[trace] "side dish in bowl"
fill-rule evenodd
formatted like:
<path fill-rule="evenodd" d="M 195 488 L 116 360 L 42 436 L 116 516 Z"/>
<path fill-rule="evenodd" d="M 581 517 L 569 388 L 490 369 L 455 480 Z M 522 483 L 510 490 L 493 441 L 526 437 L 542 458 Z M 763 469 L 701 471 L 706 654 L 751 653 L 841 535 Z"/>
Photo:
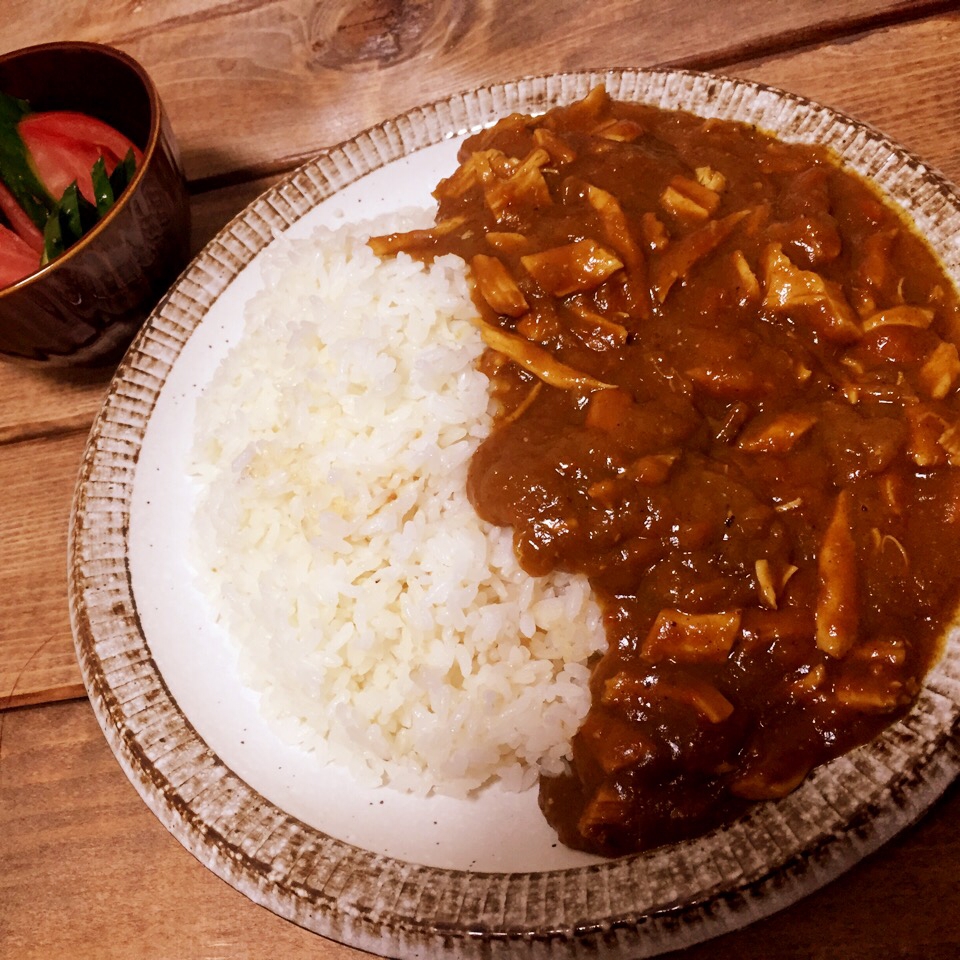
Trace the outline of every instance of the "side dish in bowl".
<path fill-rule="evenodd" d="M 189 251 L 189 199 L 176 145 L 154 84 L 140 65 L 122 51 L 93 43 L 63 42 L 36 46 L 0 56 L 0 358 L 54 366 L 107 364 L 118 359 L 151 309 L 186 263 Z"/>
<path fill-rule="evenodd" d="M 18 282 L 64 253 L 109 212 L 144 159 L 141 151 L 113 127 L 78 111 L 33 111 L 27 102 L 0 92 L 0 289 Z"/>

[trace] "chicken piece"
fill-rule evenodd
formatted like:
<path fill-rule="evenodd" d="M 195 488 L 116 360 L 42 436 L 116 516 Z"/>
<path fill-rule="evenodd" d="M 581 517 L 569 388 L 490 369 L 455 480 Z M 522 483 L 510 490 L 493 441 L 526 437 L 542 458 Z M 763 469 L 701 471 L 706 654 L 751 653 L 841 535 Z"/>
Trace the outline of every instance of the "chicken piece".
<path fill-rule="evenodd" d="M 644 486 L 656 486 L 666 481 L 674 465 L 680 457 L 680 451 L 671 451 L 657 454 L 650 454 L 639 458 L 631 463 L 627 469 L 626 474 L 632 480 Z"/>
<path fill-rule="evenodd" d="M 639 124 L 629 119 L 621 119 L 611 118 L 599 124 L 591 131 L 592 135 L 607 140 L 622 142 L 632 142 L 644 133 L 644 128 Z"/>
<path fill-rule="evenodd" d="M 610 105 L 611 97 L 602 83 L 597 83 L 586 96 L 562 108 L 552 118 L 549 114 L 545 119 L 545 124 L 550 124 L 559 119 L 562 120 L 563 125 L 581 129 L 596 125 L 603 121 L 599 120 L 601 113 Z"/>
<path fill-rule="evenodd" d="M 528 237 L 521 233 L 510 231 L 488 231 L 484 236 L 485 241 L 498 252 L 517 255 L 527 252 L 530 247 L 530 241 Z"/>
<path fill-rule="evenodd" d="M 645 674 L 636 674 L 624 671 L 605 680 L 600 700 L 604 706 L 630 707 L 633 703 L 659 699 L 666 699 L 687 705 L 711 723 L 721 723 L 733 714 L 735 707 L 716 687 L 706 681 L 691 675 L 676 679 L 667 680 L 658 677 L 654 679 Z"/>
<path fill-rule="evenodd" d="M 857 580 L 856 544 L 853 537 L 849 513 L 849 493 L 843 489 L 837 497 L 831 519 L 821 544 L 818 560 L 818 589 L 815 614 L 817 647 L 831 657 L 842 659 L 856 642 L 859 625 L 859 592 Z"/>
<path fill-rule="evenodd" d="M 695 173 L 698 183 L 714 192 L 718 194 L 722 193 L 726 187 L 726 177 L 721 173 L 708 166 L 701 166 L 696 168 Z"/>
<path fill-rule="evenodd" d="M 561 328 L 560 318 L 553 302 L 539 297 L 533 304 L 530 310 L 519 319 L 515 325 L 514 332 L 526 340 L 546 346 L 556 341 Z"/>
<path fill-rule="evenodd" d="M 591 754 L 607 775 L 634 765 L 656 753 L 656 745 L 643 736 L 638 726 L 615 711 L 601 710 L 590 710 L 577 736 L 589 746 Z"/>
<path fill-rule="evenodd" d="M 661 195 L 659 204 L 670 214 L 684 220 L 705 220 L 715 213 L 721 201 L 719 193 L 695 180 L 680 176 L 673 176 Z"/>
<path fill-rule="evenodd" d="M 860 282 L 870 290 L 878 291 L 883 290 L 889 281 L 892 244 L 898 232 L 895 228 L 882 232 L 869 234 L 860 245 L 857 254 L 857 275 Z"/>
<path fill-rule="evenodd" d="M 743 304 L 758 300 L 761 292 L 759 282 L 741 250 L 737 249 L 732 256 L 733 265 L 736 275 L 736 289 L 739 302 Z"/>
<path fill-rule="evenodd" d="M 862 643 L 851 653 L 851 660 L 860 660 L 869 662 L 873 664 L 882 664 L 897 668 L 901 667 L 906 663 L 907 653 L 906 646 L 903 640 L 897 637 L 885 636 L 887 637 L 878 637 Z"/>
<path fill-rule="evenodd" d="M 471 260 L 471 271 L 482 297 L 496 313 L 516 318 L 522 316 L 529 308 L 529 304 L 512 276 L 502 261 L 495 257 L 477 253 Z"/>
<path fill-rule="evenodd" d="M 598 214 L 603 224 L 605 239 L 624 263 L 623 286 L 629 312 L 640 318 L 649 317 L 651 310 L 650 294 L 644 253 L 631 231 L 627 218 L 618 200 L 607 191 L 587 184 L 586 194 L 588 202 Z"/>
<path fill-rule="evenodd" d="M 902 305 L 876 311 L 865 318 L 862 323 L 862 328 L 865 333 L 880 327 L 893 325 L 915 327 L 923 329 L 928 329 L 934 318 L 934 311 L 926 308 L 908 305 Z"/>
<path fill-rule="evenodd" d="M 793 565 L 786 565 L 775 571 L 769 560 L 764 557 L 755 561 L 755 571 L 757 579 L 757 589 L 761 604 L 776 611 L 779 602 L 779 598 L 787 583 L 799 568 Z"/>
<path fill-rule="evenodd" d="M 782 243 L 788 255 L 794 263 L 813 270 L 824 264 L 832 262 L 840 255 L 842 248 L 842 240 L 835 218 L 825 211 L 812 211 L 802 213 L 787 221 L 782 221 L 771 226 L 768 232 L 770 239 Z"/>
<path fill-rule="evenodd" d="M 751 453 L 766 453 L 783 454 L 789 452 L 804 435 L 817 423 L 818 416 L 800 411 L 788 411 L 783 413 L 758 417 L 743 430 L 737 444 L 738 449 Z"/>
<path fill-rule="evenodd" d="M 552 198 L 540 168 L 549 163 L 550 157 L 546 150 L 537 147 L 506 179 L 496 179 L 486 185 L 484 191 L 485 202 L 498 224 L 515 224 L 522 221 L 526 209 L 547 207 L 552 204 Z"/>
<path fill-rule="evenodd" d="M 684 703 L 691 707 L 711 723 L 717 724 L 727 719 L 734 713 L 735 707 L 716 687 L 704 681 L 689 676 L 683 683 L 658 683 L 654 689 L 656 696 Z"/>
<path fill-rule="evenodd" d="M 465 216 L 456 216 L 441 221 L 431 228 L 417 229 L 396 233 L 370 237 L 366 243 L 376 255 L 381 257 L 392 256 L 399 252 L 420 249 L 429 249 L 434 246 L 438 238 L 448 235 L 463 226 L 466 221 Z"/>
<path fill-rule="evenodd" d="M 618 200 L 606 190 L 588 184 L 586 190 L 587 201 L 599 215 L 604 227 L 604 234 L 607 241 L 628 267 L 635 268 L 642 265 L 644 261 L 643 253 L 633 237 L 626 217 Z"/>
<path fill-rule="evenodd" d="M 587 408 L 585 424 L 588 428 L 598 429 L 608 433 L 616 433 L 622 431 L 625 423 L 630 417 L 636 405 L 629 392 L 618 388 L 614 388 L 592 397 Z"/>
<path fill-rule="evenodd" d="M 591 394 L 587 405 L 585 426 L 608 433 L 624 451 L 635 458 L 664 453 L 671 453 L 695 432 L 700 422 L 699 417 L 689 401 L 678 397 L 671 402 L 635 401 L 628 391 L 618 387 Z"/>
<path fill-rule="evenodd" d="M 960 466 L 960 426 L 955 425 L 949 427 L 939 436 L 938 441 L 939 446 L 946 452 L 947 459 L 951 466 Z"/>
<path fill-rule="evenodd" d="M 925 468 L 942 466 L 948 463 L 955 466 L 960 464 L 960 443 L 958 439 L 959 432 L 956 424 L 952 425 L 937 412 L 922 404 L 915 404 L 905 408 L 908 433 L 906 454 L 918 467 Z"/>
<path fill-rule="evenodd" d="M 680 457 L 679 451 L 659 454 L 651 454 L 639 457 L 628 466 L 621 475 L 592 483 L 587 489 L 587 495 L 612 509 L 635 493 L 636 485 L 648 487 L 658 486 L 667 480 L 674 465 Z M 608 394 L 613 391 L 603 391 Z"/>
<path fill-rule="evenodd" d="M 908 429 L 907 455 L 920 468 L 942 466 L 946 461 L 946 453 L 940 445 L 939 440 L 947 428 L 947 423 L 941 416 L 921 406 L 907 407 L 905 412 Z"/>
<path fill-rule="evenodd" d="M 785 606 L 775 611 L 759 607 L 748 607 L 744 611 L 741 623 L 741 636 L 740 643 L 745 651 L 753 656 L 768 648 L 774 643 L 784 643 L 792 646 L 807 645 L 814 631 L 815 621 L 813 613 L 805 608 Z"/>
<path fill-rule="evenodd" d="M 544 291 L 554 296 L 561 297 L 574 293 L 588 291 L 598 286 L 612 274 L 623 267 L 623 262 L 611 252 L 591 239 L 583 239 L 564 245 L 521 257 L 521 263 Z"/>
<path fill-rule="evenodd" d="M 675 609 L 662 609 L 643 642 L 641 654 L 652 663 L 667 658 L 680 662 L 721 662 L 725 661 L 739 633 L 741 621 L 741 611 L 737 610 L 706 614 L 687 614 Z"/>
<path fill-rule="evenodd" d="M 721 399 L 749 398 L 765 392 L 768 382 L 763 375 L 763 371 L 738 359 L 717 357 L 711 358 L 705 364 L 684 370 L 685 375 L 704 392 Z"/>
<path fill-rule="evenodd" d="M 573 147 L 555 132 L 543 127 L 539 127 L 534 130 L 533 135 L 534 140 L 537 145 L 547 151 L 553 164 L 557 166 L 573 162 L 577 155 Z"/>
<path fill-rule="evenodd" d="M 584 837 L 602 836 L 605 828 L 611 825 L 619 825 L 629 820 L 632 806 L 629 798 L 620 796 L 613 785 L 606 783 L 599 786 L 584 806 L 578 821 L 577 830 Z"/>
<path fill-rule="evenodd" d="M 559 389 L 570 390 L 589 391 L 610 389 L 612 386 L 567 365 L 558 360 L 544 348 L 524 338 L 484 323 L 481 327 L 481 336 L 488 347 L 504 355 L 524 369 L 549 385 Z"/>
<path fill-rule="evenodd" d="M 670 239 L 664 225 L 653 212 L 649 211 L 643 213 L 640 219 L 640 230 L 643 243 L 650 252 L 662 251 L 668 244 Z"/>
<path fill-rule="evenodd" d="M 859 645 L 852 651 L 834 687 L 834 694 L 838 703 L 860 713 L 887 713 L 908 702 L 916 682 L 907 669 L 907 647 L 899 637 L 882 636 L 871 639 Z"/>
<path fill-rule="evenodd" d="M 918 385 L 925 394 L 934 399 L 943 399 L 952 392 L 960 374 L 960 357 L 956 346 L 952 343 L 941 341 L 930 354 L 924 362 L 918 373 Z"/>
<path fill-rule="evenodd" d="M 715 249 L 732 231 L 737 224 L 747 216 L 749 211 L 740 211 L 729 215 L 720 220 L 712 220 L 678 240 L 667 245 L 664 251 L 650 263 L 650 281 L 656 299 L 662 304 L 665 300 L 676 281 L 684 279 L 696 263 Z"/>
<path fill-rule="evenodd" d="M 794 766 L 786 766 L 784 770 L 758 768 L 748 771 L 731 781 L 729 788 L 732 794 L 748 800 L 756 801 L 781 799 L 794 791 L 803 781 L 811 770 L 810 763 L 803 762 L 798 760 Z M 773 769 L 776 764 L 769 764 Z"/>
<path fill-rule="evenodd" d="M 629 333 L 626 327 L 578 303 L 570 303 L 568 321 L 571 330 L 589 349 L 601 352 L 622 346 L 628 341 Z"/>
<path fill-rule="evenodd" d="M 835 695 L 837 702 L 846 707 L 860 712 L 881 713 L 890 712 L 903 702 L 905 694 L 902 681 L 887 679 L 881 676 L 871 677 L 845 678 L 836 684 Z"/>
<path fill-rule="evenodd" d="M 476 150 L 460 164 L 451 176 L 440 181 L 437 188 L 437 197 L 456 198 L 462 197 L 475 187 L 488 185 L 500 178 L 508 177 L 520 163 L 515 159 L 508 157 L 498 149 Z"/>
<path fill-rule="evenodd" d="M 789 314 L 798 312 L 811 318 L 825 337 L 839 343 L 850 343 L 858 341 L 862 334 L 857 315 L 846 299 L 839 285 L 824 278 L 814 271 L 800 269 L 793 264 L 783 251 L 779 243 L 771 243 L 764 252 L 763 259 L 765 292 L 763 306 L 775 313 Z"/>

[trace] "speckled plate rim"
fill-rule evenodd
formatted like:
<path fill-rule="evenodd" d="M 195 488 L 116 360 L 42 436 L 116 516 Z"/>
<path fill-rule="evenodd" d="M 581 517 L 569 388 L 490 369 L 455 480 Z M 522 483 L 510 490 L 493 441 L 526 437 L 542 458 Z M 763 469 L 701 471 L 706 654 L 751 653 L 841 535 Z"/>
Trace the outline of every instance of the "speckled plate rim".
<path fill-rule="evenodd" d="M 80 469 L 69 530 L 68 567 L 70 613 L 78 659 L 93 710 L 121 766 L 150 809 L 196 858 L 253 901 L 319 934 L 381 955 L 401 957 L 650 957 L 719 935 L 780 909 L 831 880 L 923 814 L 960 771 L 960 643 L 952 636 L 910 714 L 871 743 L 817 771 L 798 791 L 779 803 L 761 805 L 738 822 L 693 841 L 596 866 L 536 873 L 473 873 L 424 867 L 361 850 L 310 827 L 271 804 L 228 768 L 198 735 L 170 693 L 153 660 L 138 617 L 128 563 L 130 509 L 139 452 L 152 410 L 185 343 L 235 275 L 281 232 L 326 198 L 366 174 L 423 147 L 480 127 L 512 111 L 534 112 L 579 98 L 600 82 L 616 97 L 749 122 L 789 140 L 826 143 L 908 211 L 960 287 L 960 194 L 942 176 L 878 131 L 810 101 L 755 83 L 684 71 L 612 69 L 527 78 L 463 93 L 410 111 L 319 154 L 254 201 L 209 243 L 153 312 L 117 371 L 92 429 Z"/>

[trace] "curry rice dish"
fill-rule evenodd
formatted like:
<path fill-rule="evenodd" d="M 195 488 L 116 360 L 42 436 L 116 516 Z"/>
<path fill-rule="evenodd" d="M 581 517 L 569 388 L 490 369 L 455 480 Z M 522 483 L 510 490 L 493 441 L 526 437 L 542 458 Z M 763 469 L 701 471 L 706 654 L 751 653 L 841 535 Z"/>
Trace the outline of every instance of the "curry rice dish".
<path fill-rule="evenodd" d="M 434 228 L 370 241 L 381 257 L 403 250 L 425 259 L 454 252 L 468 263 L 486 352 L 481 362 L 499 406 L 493 431 L 471 458 L 467 493 L 482 519 L 511 528 L 519 563 L 535 577 L 561 570 L 586 575 L 603 612 L 607 649 L 591 663 L 591 707 L 572 744 L 570 768 L 540 778 L 541 809 L 567 845 L 613 856 L 689 837 L 737 815 L 751 802 L 781 798 L 799 786 L 812 768 L 869 739 L 909 708 L 955 611 L 960 533 L 960 426 L 957 292 L 932 253 L 901 214 L 823 148 L 782 143 L 745 125 L 612 101 L 600 87 L 582 101 L 535 118 L 513 115 L 464 143 L 456 170 L 436 187 L 438 211 Z"/>

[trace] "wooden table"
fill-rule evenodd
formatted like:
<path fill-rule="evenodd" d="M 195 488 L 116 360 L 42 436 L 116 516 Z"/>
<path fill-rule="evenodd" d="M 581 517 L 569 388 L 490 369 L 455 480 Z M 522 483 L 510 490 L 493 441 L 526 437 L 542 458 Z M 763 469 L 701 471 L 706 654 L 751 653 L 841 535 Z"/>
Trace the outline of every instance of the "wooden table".
<path fill-rule="evenodd" d="M 960 182 L 960 3 L 882 0 L 645 0 L 339 0 L 149 0 L 65 3 L 60 0 L 4 0 L 0 51 L 58 38 L 111 42 L 142 61 L 159 86 L 180 142 L 192 192 L 196 249 L 262 189 L 317 150 L 435 96 L 521 75 L 608 66 L 685 65 L 770 82 L 870 121 Z M 68 509 L 82 448 L 110 372 L 62 375 L 0 363 L 0 957 L 98 957 L 358 957 L 358 952 L 319 938 L 254 905 L 196 862 L 154 818 L 125 779 L 93 719 L 76 666 L 67 612 L 65 558 Z M 683 953 L 683 959 L 960 958 L 960 790 L 954 788 L 921 822 L 824 890 L 770 919 Z"/>

